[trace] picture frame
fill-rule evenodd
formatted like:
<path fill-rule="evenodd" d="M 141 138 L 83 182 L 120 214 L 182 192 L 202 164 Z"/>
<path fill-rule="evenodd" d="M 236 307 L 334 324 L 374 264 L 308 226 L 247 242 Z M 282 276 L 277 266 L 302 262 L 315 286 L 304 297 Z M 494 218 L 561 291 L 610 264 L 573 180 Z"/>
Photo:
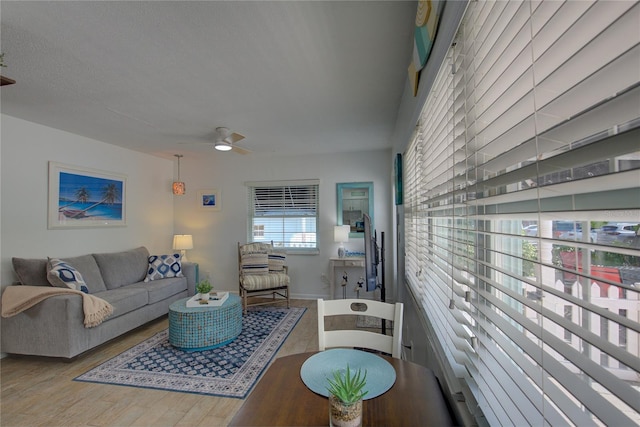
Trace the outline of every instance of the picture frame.
<path fill-rule="evenodd" d="M 48 202 L 48 229 L 61 229 L 107 227 L 119 227 L 126 226 L 126 189 L 127 175 L 53 162 L 49 161 Z"/>
<path fill-rule="evenodd" d="M 337 225 L 350 225 L 349 238 L 364 238 L 364 226 L 363 213 L 369 215 L 372 225 L 374 220 L 374 205 L 373 194 L 374 196 L 373 182 L 353 182 L 349 183 L 336 183 L 337 205 Z"/>
<path fill-rule="evenodd" d="M 199 208 L 204 210 L 213 211 L 220 211 L 222 206 L 221 205 L 221 193 L 219 189 L 202 189 L 197 191 L 197 203 Z"/>

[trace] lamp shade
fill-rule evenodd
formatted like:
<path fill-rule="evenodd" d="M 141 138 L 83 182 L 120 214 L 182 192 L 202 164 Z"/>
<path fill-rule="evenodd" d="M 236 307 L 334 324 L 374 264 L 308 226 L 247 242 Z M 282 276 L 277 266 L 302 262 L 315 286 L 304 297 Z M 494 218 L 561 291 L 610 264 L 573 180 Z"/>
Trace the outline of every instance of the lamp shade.
<path fill-rule="evenodd" d="M 336 225 L 338 226 L 334 226 L 334 241 L 336 242 L 343 243 L 348 242 L 349 238 L 350 226 L 348 225 Z"/>
<path fill-rule="evenodd" d="M 174 196 L 175 195 L 184 195 L 186 191 L 185 183 L 176 181 L 177 182 L 173 182 L 172 188 Z"/>
<path fill-rule="evenodd" d="M 173 249 L 178 250 L 182 250 L 193 249 L 193 240 L 192 235 L 174 235 L 173 244 Z"/>

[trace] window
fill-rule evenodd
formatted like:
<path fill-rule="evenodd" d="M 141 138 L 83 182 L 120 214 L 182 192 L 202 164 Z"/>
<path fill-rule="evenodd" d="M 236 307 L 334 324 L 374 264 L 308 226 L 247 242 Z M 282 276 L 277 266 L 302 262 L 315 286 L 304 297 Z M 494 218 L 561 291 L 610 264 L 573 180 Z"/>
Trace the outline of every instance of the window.
<path fill-rule="evenodd" d="M 300 252 L 317 252 L 318 204 L 318 189 L 319 185 L 317 179 L 307 181 L 261 182 L 247 183 L 249 190 L 249 242 L 273 241 L 274 246 Z"/>
<path fill-rule="evenodd" d="M 640 3 L 623 1 L 483 1 L 469 2 L 454 41 L 434 81 L 419 118 L 415 135 L 404 153 L 404 178 L 405 282 L 421 308 L 452 391 L 463 391 L 472 414 L 481 411 L 489 425 L 638 425 L 640 421 L 639 297 L 640 241 L 637 231 L 640 220 L 640 149 L 640 32 Z"/>
<path fill-rule="evenodd" d="M 264 225 L 254 225 L 253 228 L 253 235 L 254 241 L 257 239 L 264 238 L 264 229 L 265 229 Z"/>

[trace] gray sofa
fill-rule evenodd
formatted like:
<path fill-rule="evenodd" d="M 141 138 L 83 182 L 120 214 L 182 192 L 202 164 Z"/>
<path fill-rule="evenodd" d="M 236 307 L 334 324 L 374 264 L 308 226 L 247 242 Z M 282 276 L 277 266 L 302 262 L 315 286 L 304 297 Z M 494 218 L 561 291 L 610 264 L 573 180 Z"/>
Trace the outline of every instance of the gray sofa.
<path fill-rule="evenodd" d="M 169 305 L 176 300 L 194 295 L 198 272 L 196 263 L 182 262 L 183 277 L 163 278 L 145 282 L 149 265 L 149 252 L 144 246 L 132 250 L 112 253 L 91 254 L 63 259 L 81 273 L 90 293 L 107 301 L 113 306 L 113 313 L 101 324 L 92 328 L 86 328 L 83 323 L 84 316 L 81 296 L 74 294 L 53 296 L 14 316 L 1 319 L 1 332 L 0 351 L 4 353 L 72 358 L 82 353 L 163 315 L 167 314 Z M 22 285 L 50 286 L 47 280 L 47 259 L 33 259 L 13 258 L 13 266 Z"/>

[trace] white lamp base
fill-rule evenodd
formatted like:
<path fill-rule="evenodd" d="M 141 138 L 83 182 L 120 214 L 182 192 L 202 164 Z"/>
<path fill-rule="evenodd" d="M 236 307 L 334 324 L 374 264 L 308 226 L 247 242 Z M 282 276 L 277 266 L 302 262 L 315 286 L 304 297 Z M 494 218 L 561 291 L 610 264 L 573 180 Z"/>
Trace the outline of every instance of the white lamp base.
<path fill-rule="evenodd" d="M 181 250 L 181 261 L 184 262 L 188 262 L 188 260 L 186 254 L 186 250 L 182 249 L 184 250 Z"/>
<path fill-rule="evenodd" d="M 344 258 L 346 253 L 345 250 L 344 246 L 340 246 L 338 249 L 338 257 L 340 258 Z"/>

